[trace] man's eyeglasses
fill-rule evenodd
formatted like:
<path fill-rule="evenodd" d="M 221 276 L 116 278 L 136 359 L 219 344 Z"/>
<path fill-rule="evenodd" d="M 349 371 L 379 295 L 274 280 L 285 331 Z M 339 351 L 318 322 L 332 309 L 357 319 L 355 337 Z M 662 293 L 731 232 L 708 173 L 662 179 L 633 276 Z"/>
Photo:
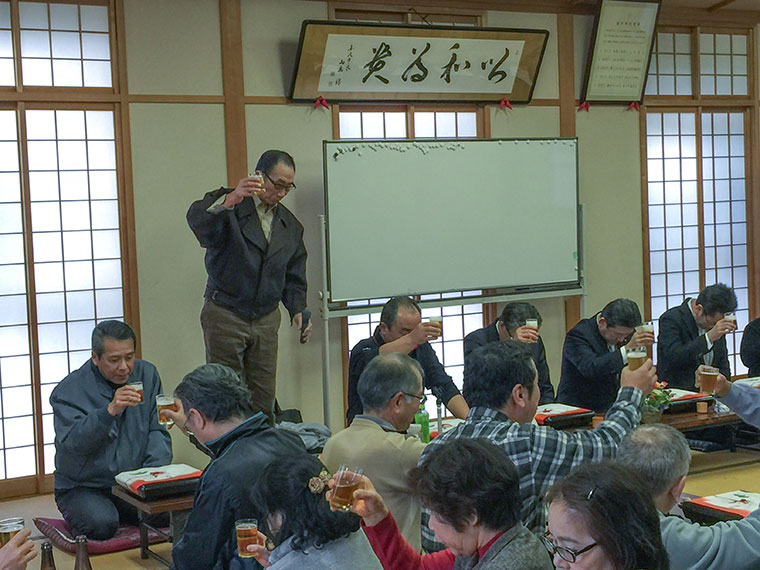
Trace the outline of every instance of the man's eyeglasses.
<path fill-rule="evenodd" d="M 540 537 L 546 548 L 552 557 L 553 557 L 555 553 L 559 555 L 559 557 L 568 562 L 575 563 L 577 559 L 577 557 L 587 552 L 599 544 L 595 542 L 583 548 L 576 550 L 556 545 L 551 541 L 550 534 L 548 531 Z"/>
<path fill-rule="evenodd" d="M 263 172 L 264 176 L 271 182 L 276 190 L 282 192 L 288 192 L 292 190 L 296 189 L 296 185 L 294 183 L 290 183 L 286 185 L 275 181 L 265 172 Z"/>
<path fill-rule="evenodd" d="M 402 392 L 403 395 L 407 396 L 407 397 L 417 401 L 419 405 L 420 404 L 424 403 L 426 400 L 426 395 L 424 394 L 420 395 Z"/>

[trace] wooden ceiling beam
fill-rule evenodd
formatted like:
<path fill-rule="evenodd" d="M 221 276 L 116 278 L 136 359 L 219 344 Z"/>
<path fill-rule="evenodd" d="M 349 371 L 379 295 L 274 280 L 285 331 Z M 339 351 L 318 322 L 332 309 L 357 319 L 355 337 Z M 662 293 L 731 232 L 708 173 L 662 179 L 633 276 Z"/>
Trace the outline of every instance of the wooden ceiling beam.
<path fill-rule="evenodd" d="M 733 3 L 736 0 L 722 0 L 717 3 L 713 5 L 708 8 L 707 9 L 708 12 L 713 12 Z"/>

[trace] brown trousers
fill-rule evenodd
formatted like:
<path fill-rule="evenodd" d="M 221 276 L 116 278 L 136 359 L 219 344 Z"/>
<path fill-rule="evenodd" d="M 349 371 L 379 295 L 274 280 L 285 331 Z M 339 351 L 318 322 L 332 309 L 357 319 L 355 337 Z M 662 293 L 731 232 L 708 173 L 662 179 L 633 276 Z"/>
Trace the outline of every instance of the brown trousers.
<path fill-rule="evenodd" d="M 281 317 L 279 307 L 271 313 L 252 321 L 244 318 L 206 298 L 200 317 L 204 338 L 207 362 L 223 364 L 233 369 L 248 386 L 252 394 L 251 402 L 254 412 L 261 411 L 273 419 L 275 397 L 278 333 Z"/>

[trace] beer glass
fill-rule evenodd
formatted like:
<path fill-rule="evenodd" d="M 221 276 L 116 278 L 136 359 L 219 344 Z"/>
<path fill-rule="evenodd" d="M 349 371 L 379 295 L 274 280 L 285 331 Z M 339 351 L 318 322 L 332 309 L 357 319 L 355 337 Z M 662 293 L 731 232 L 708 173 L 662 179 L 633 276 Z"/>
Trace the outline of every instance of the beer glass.
<path fill-rule="evenodd" d="M 428 319 L 430 323 L 437 325 L 440 331 L 439 334 L 439 338 L 442 337 L 443 333 L 442 324 L 442 317 L 440 316 L 433 316 Z"/>
<path fill-rule="evenodd" d="M 168 409 L 176 412 L 180 411 L 177 404 L 172 396 L 167 396 L 163 394 L 156 395 L 157 416 L 159 424 L 169 427 L 175 423 L 171 419 L 161 416 L 161 411 Z"/>
<path fill-rule="evenodd" d="M 258 170 L 257 169 L 251 177 L 258 180 L 260 183 L 262 187 L 260 190 L 254 190 L 254 194 L 259 195 L 264 194 L 266 191 L 264 187 L 264 179 L 262 171 Z"/>
<path fill-rule="evenodd" d="M 698 385 L 701 392 L 708 394 L 712 394 L 715 390 L 717 378 L 719 373 L 718 369 L 711 366 L 704 365 L 700 365 L 697 370 Z"/>
<path fill-rule="evenodd" d="M 250 545 L 259 545 L 263 546 L 265 542 L 264 537 L 258 532 L 258 521 L 255 519 L 240 519 L 235 522 L 235 527 L 238 549 L 238 556 L 241 558 L 251 558 L 255 555 L 246 549 Z"/>
<path fill-rule="evenodd" d="M 646 347 L 641 346 L 625 350 L 628 363 L 628 366 L 631 371 L 635 370 L 641 367 L 648 358 Z"/>
<path fill-rule="evenodd" d="M 539 328 L 538 319 L 533 318 L 529 318 L 525 320 L 525 325 L 537 329 Z"/>
<path fill-rule="evenodd" d="M 137 390 L 140 396 L 140 402 L 141 404 L 144 400 L 144 390 L 143 383 L 141 382 L 130 382 L 132 383 L 127 384 L 136 390 Z"/>
<path fill-rule="evenodd" d="M 349 511 L 353 502 L 353 493 L 358 487 L 361 480 L 362 470 L 350 468 L 344 465 L 341 465 L 335 477 L 335 485 L 332 497 L 330 501 L 330 506 L 337 510 Z"/>
<path fill-rule="evenodd" d="M 634 328 L 638 332 L 647 332 L 654 333 L 654 324 L 652 321 L 648 321 Z M 650 359 L 652 356 L 652 347 L 647 345 L 646 350 L 647 355 Z"/>
<path fill-rule="evenodd" d="M 13 517 L 0 520 L 0 547 L 6 544 L 19 532 L 24 529 L 24 519 L 21 517 Z"/>

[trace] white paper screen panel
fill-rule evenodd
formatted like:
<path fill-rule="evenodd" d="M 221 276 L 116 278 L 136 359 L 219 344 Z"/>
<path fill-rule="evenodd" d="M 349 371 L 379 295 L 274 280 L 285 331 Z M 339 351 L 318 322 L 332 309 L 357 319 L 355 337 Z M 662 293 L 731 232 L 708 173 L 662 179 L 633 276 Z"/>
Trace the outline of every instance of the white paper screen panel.
<path fill-rule="evenodd" d="M 329 301 L 341 301 L 423 293 L 507 287 L 558 286 L 578 285 L 578 235 L 577 138 L 547 139 L 356 141 L 324 141 L 325 206 L 327 220 Z"/>

